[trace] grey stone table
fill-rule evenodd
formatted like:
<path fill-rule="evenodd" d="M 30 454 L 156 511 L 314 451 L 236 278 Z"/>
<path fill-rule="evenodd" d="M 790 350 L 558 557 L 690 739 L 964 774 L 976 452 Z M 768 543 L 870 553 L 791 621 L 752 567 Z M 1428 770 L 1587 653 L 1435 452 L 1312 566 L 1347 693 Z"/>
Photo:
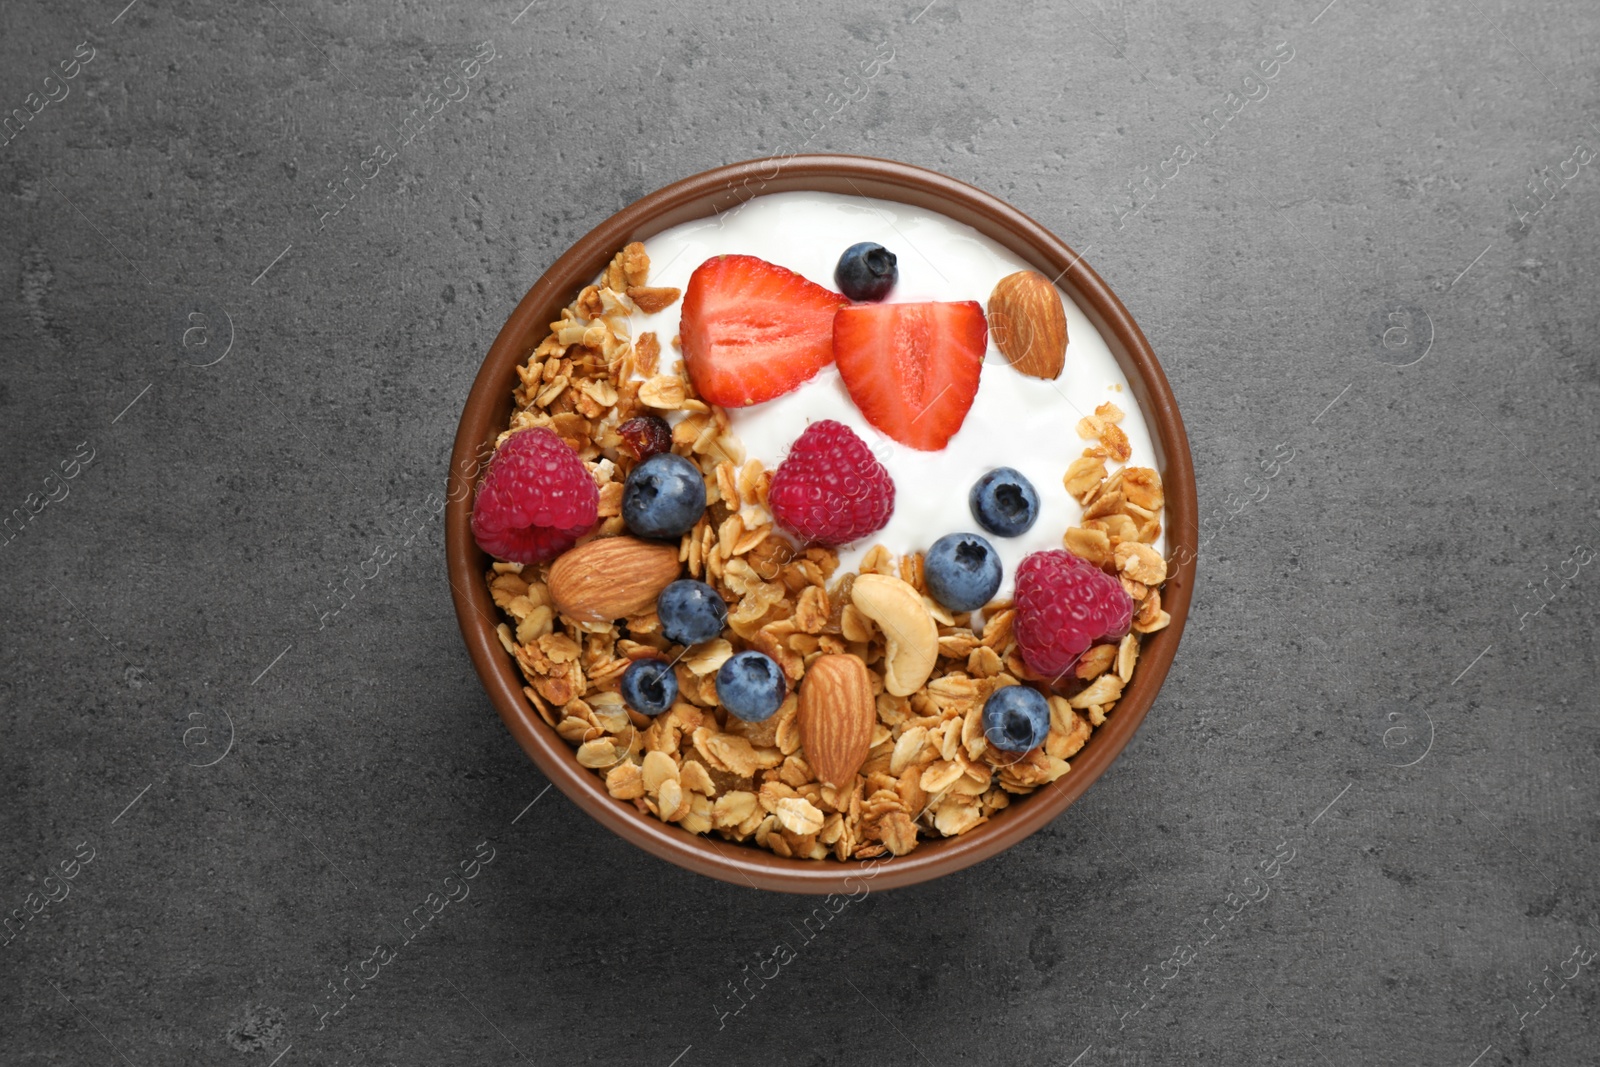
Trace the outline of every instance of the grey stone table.
<path fill-rule="evenodd" d="M 811 1064 L 1581 1064 L 1600 1056 L 1595 596 L 1596 302 L 1600 10 L 1574 0 L 975 3 L 500 3 L 145 0 L 47 4 L 0 7 L 0 166 L 1 514 L 0 799 L 0 1061 L 9 1064 Z M 1173 381 L 1193 438 L 1207 536 L 1190 629 L 1161 699 L 1125 756 L 1063 818 L 1003 856 L 932 885 L 878 893 L 807 925 L 813 902 L 715 883 L 658 862 L 599 830 L 531 767 L 495 716 L 464 654 L 447 593 L 437 506 L 458 408 L 485 348 L 519 296 L 566 246 L 619 207 L 672 179 L 739 158 L 806 149 L 887 156 L 941 170 L 1006 198 L 1083 250 L 1142 322 Z M 465 865 L 477 877 L 336 1017 L 326 993 Z M 876 55 L 864 96 L 842 86 Z"/>

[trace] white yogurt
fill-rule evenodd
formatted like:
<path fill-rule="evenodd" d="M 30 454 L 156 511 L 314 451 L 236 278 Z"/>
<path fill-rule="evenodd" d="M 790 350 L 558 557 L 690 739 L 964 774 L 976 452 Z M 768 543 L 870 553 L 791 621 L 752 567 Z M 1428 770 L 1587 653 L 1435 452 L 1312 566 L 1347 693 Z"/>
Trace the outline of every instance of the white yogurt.
<path fill-rule="evenodd" d="M 864 439 L 892 476 L 896 487 L 894 512 L 886 528 L 840 551 L 841 568 L 853 571 L 869 547 L 879 543 L 897 555 L 928 548 L 938 537 L 955 532 L 982 533 L 1000 552 L 1005 575 L 999 596 L 1009 595 L 1016 566 L 1030 552 L 1061 547 L 1063 530 L 1080 523 L 1082 510 L 1062 486 L 1065 469 L 1089 445 L 1075 433 L 1076 422 L 1109 399 L 1126 413 L 1121 423 L 1132 449 L 1129 466 L 1155 466 L 1149 429 L 1123 374 L 1101 336 L 1078 307 L 1059 291 L 1067 318 L 1069 342 L 1063 374 L 1052 382 L 1028 377 L 1013 370 L 991 340 L 976 397 L 960 430 L 940 452 L 922 452 L 902 445 L 870 426 L 853 404 L 836 369 L 832 365 L 797 390 L 769 402 L 728 410 L 733 430 L 751 457 L 774 469 L 809 422 L 828 418 L 844 423 Z M 788 268 L 833 290 L 833 270 L 842 251 L 861 240 L 877 242 L 897 255 L 899 278 L 888 302 L 986 300 L 1003 276 L 1031 268 L 998 243 L 942 215 L 895 202 L 823 193 L 799 192 L 761 195 L 725 215 L 679 225 L 647 240 L 651 285 L 686 289 L 691 274 L 707 258 L 721 254 L 750 254 Z M 1042 501 L 1038 520 L 1027 533 L 1011 539 L 988 534 L 975 522 L 968 505 L 969 489 L 982 474 L 1001 465 L 1017 469 L 1033 483 Z M 681 301 L 658 313 L 632 317 L 634 336 L 654 330 L 662 344 L 662 364 L 668 369 L 676 353 L 669 342 L 679 331 Z"/>

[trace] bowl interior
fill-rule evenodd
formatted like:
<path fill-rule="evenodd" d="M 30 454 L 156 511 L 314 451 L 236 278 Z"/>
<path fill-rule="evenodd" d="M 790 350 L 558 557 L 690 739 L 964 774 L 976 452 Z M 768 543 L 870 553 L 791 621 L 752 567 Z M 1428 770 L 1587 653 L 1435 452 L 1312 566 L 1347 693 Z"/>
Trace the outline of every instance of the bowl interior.
<path fill-rule="evenodd" d="M 738 163 L 699 174 L 652 193 L 603 222 L 560 257 L 523 297 L 495 340 L 467 397 L 453 449 L 446 513 L 446 551 L 453 598 L 470 657 L 496 709 L 517 741 L 558 788 L 611 831 L 671 863 L 736 884 L 788 892 L 845 894 L 912 884 L 963 869 L 1016 843 L 1063 811 L 1111 764 L 1138 728 L 1166 676 L 1183 631 L 1193 586 L 1197 529 L 1196 493 L 1188 441 L 1169 385 L 1139 327 L 1109 288 L 1064 242 L 1003 201 L 945 176 L 908 165 L 862 157 L 817 155 Z M 802 189 L 893 200 L 941 213 L 997 241 L 1058 284 L 1095 324 L 1123 371 L 1149 425 L 1165 490 L 1169 575 L 1161 597 L 1172 623 L 1144 640 L 1139 666 L 1111 716 L 1071 762 L 1072 771 L 1050 786 L 1018 799 L 994 820 L 954 838 L 922 841 L 908 856 L 861 862 L 799 861 L 664 824 L 609 796 L 600 777 L 577 764 L 573 749 L 543 722 L 522 691 L 523 679 L 495 632 L 501 619 L 482 578 L 490 563 L 469 532 L 474 480 L 511 415 L 516 369 L 548 331 L 548 325 L 621 247 L 687 221 L 727 211 L 754 196 Z"/>

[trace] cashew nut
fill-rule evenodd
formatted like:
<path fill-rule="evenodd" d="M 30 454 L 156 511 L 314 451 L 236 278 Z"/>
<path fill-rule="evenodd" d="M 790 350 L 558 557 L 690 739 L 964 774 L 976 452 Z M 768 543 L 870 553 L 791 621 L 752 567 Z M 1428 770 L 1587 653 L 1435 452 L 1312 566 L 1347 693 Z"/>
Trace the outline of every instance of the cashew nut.
<path fill-rule="evenodd" d="M 852 602 L 861 613 L 876 623 L 886 638 L 885 690 L 895 696 L 908 696 L 922 687 L 935 667 L 938 649 L 938 630 L 924 600 L 911 585 L 896 577 L 871 573 L 857 575 L 851 591 Z"/>

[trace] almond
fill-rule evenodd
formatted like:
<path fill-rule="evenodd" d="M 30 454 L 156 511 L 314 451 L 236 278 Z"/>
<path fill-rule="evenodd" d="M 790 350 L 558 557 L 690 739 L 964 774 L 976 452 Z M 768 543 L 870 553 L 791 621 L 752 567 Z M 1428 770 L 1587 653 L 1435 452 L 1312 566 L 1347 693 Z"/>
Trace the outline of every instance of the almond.
<path fill-rule="evenodd" d="M 797 718 L 805 760 L 820 782 L 838 789 L 853 784 L 855 775 L 867 757 L 876 718 L 875 702 L 867 669 L 859 657 L 846 654 L 824 654 L 812 662 L 799 686 Z"/>
<path fill-rule="evenodd" d="M 990 335 L 1014 368 L 1025 375 L 1045 379 L 1056 379 L 1063 369 L 1068 338 L 1066 317 L 1060 297 L 1052 282 L 1035 271 L 1022 271 L 1004 277 L 996 285 L 988 300 L 987 311 Z"/>
<path fill-rule="evenodd" d="M 620 536 L 596 539 L 572 549 L 557 559 L 550 570 L 548 589 L 557 609 L 564 615 L 579 622 L 608 622 L 652 609 L 659 593 L 680 575 L 679 546 Z"/>

